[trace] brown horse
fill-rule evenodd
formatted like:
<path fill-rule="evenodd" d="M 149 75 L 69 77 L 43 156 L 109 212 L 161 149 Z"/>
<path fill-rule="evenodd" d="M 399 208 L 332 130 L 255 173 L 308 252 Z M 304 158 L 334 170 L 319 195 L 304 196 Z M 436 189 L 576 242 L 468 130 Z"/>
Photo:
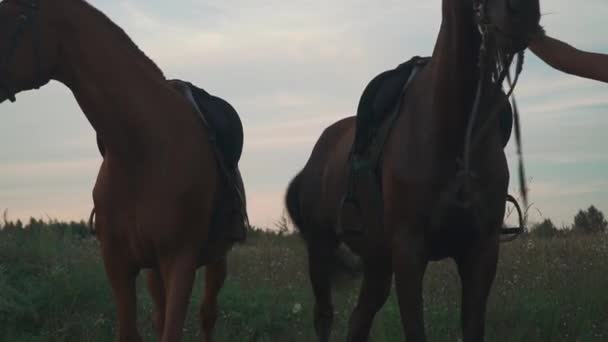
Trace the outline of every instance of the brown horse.
<path fill-rule="evenodd" d="M 82 110 L 103 142 L 104 157 L 93 192 L 93 198 L 96 211 L 96 230 L 107 275 L 113 291 L 118 313 L 118 337 L 120 341 L 142 341 L 137 329 L 136 291 L 135 281 L 140 269 L 149 269 L 148 286 L 155 303 L 155 322 L 159 339 L 166 342 L 180 340 L 196 270 L 200 265 L 206 265 L 205 293 L 200 311 L 203 336 L 210 341 L 217 316 L 217 297 L 226 276 L 226 255 L 234 242 L 222 227 L 232 224 L 230 216 L 213 220 L 215 209 L 228 191 L 210 141 L 211 131 L 200 124 L 198 114 L 190 101 L 167 81 L 158 67 L 139 50 L 123 31 L 100 12 L 82 0 L 3 0 L 0 4 L 0 101 L 8 99 L 14 101 L 16 93 L 44 85 L 50 80 L 57 80 L 71 89 Z"/>
<path fill-rule="evenodd" d="M 357 304 L 349 320 L 348 341 L 365 341 L 368 337 L 373 319 L 388 297 L 394 275 L 403 328 L 408 341 L 425 341 L 422 289 L 424 273 L 428 262 L 452 257 L 457 264 L 462 283 L 462 326 L 464 341 L 483 341 L 484 334 L 486 302 L 495 275 L 499 250 L 499 237 L 504 216 L 509 174 L 497 120 L 485 130 L 475 129 L 477 143 L 471 153 L 472 191 L 468 192 L 461 186 L 463 150 L 469 122 L 475 107 L 479 108 L 478 122 L 490 122 L 502 79 L 497 74 L 505 75 L 514 54 L 526 48 L 529 34 L 537 29 L 540 16 L 538 0 L 443 0 L 442 9 L 443 19 L 431 60 L 419 71 L 402 96 L 397 118 L 384 146 L 378 174 L 382 205 L 377 220 L 371 215 L 362 215 L 366 228 L 359 234 L 337 234 L 340 203 L 347 188 L 347 179 L 350 166 L 349 156 L 354 137 L 356 121 L 354 117 L 345 118 L 326 129 L 317 142 L 305 167 L 291 182 L 287 190 L 286 204 L 291 217 L 305 240 L 308 249 L 310 278 L 315 297 L 314 324 L 319 341 L 329 340 L 333 314 L 330 275 L 337 248 L 343 242 L 362 259 L 363 281 Z M 364 204 L 364 212 L 373 212 L 369 192 L 358 192 L 359 202 Z M 480 106 L 474 106 L 478 94 Z"/>

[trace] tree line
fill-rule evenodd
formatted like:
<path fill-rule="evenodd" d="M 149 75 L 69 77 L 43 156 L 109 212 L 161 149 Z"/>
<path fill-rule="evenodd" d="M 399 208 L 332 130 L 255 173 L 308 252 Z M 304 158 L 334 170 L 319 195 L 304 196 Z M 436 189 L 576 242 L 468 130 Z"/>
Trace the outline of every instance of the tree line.
<path fill-rule="evenodd" d="M 552 221 L 552 220 L 548 218 L 532 226 L 530 230 L 530 234 L 542 237 L 565 236 L 572 234 L 597 234 L 606 233 L 608 230 L 608 222 L 605 218 L 603 212 L 598 209 L 593 205 L 585 210 L 579 210 L 575 216 L 571 225 L 558 228 Z"/>
<path fill-rule="evenodd" d="M 579 210 L 573 219 L 573 223 L 568 226 L 557 227 L 549 217 L 538 223 L 532 225 L 529 229 L 528 233 L 535 236 L 544 237 L 567 236 L 573 234 L 599 234 L 608 232 L 608 223 L 602 211 L 601 211 L 593 205 L 584 210 Z M 68 232 L 82 238 L 91 237 L 92 232 L 86 221 L 73 222 L 62 222 L 55 220 L 50 220 L 46 221 L 39 219 L 31 218 L 28 223 L 20 220 L 12 221 L 7 219 L 5 211 L 3 220 L 0 220 L 0 230 L 37 230 L 43 228 Z M 250 227 L 249 231 L 250 235 L 258 235 L 264 233 L 283 235 L 290 235 L 295 231 L 284 214 L 275 224 L 271 229 L 264 229 L 257 227 Z"/>

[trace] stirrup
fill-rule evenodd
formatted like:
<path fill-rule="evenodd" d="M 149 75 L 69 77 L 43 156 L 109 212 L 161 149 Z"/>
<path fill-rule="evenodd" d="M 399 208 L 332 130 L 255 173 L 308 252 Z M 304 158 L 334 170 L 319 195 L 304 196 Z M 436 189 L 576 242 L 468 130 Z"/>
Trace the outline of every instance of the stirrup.
<path fill-rule="evenodd" d="M 351 209 L 351 216 L 357 217 L 361 218 L 362 214 L 360 205 L 355 197 L 356 175 L 361 166 L 360 163 L 362 159 L 361 159 L 360 155 L 353 153 L 349 161 L 349 169 L 347 179 L 347 188 L 346 192 L 339 203 L 335 230 L 338 237 L 340 237 L 350 233 L 358 235 L 363 233 L 363 228 L 355 222 L 361 222 L 361 220 L 353 219 L 349 224 L 345 225 L 344 219 L 347 215 L 345 213 L 347 209 Z"/>
<path fill-rule="evenodd" d="M 502 241 L 511 241 L 513 240 L 526 231 L 523 212 L 518 202 L 513 196 L 508 194 L 506 200 L 506 202 L 512 203 L 517 211 L 519 221 L 519 227 L 506 227 L 501 229 L 501 235 L 511 235 L 513 236 Z"/>
<path fill-rule="evenodd" d="M 362 221 L 362 212 L 359 203 L 352 197 L 347 194 L 342 199 L 339 204 L 337 221 L 336 228 L 336 234 L 340 237 L 346 235 L 361 235 L 365 232 L 361 225 Z M 351 217 L 354 217 L 349 224 L 345 225 L 344 222 L 345 213 L 348 207 L 351 211 Z"/>

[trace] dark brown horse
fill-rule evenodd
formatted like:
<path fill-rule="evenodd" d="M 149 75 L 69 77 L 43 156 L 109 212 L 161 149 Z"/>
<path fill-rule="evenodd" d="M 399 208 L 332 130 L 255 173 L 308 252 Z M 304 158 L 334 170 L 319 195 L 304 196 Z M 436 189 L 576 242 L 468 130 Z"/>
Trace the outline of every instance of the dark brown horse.
<path fill-rule="evenodd" d="M 155 303 L 155 321 L 159 339 L 166 342 L 180 340 L 196 271 L 199 266 L 206 265 L 205 295 L 200 310 L 203 336 L 210 341 L 217 316 L 217 297 L 226 276 L 226 254 L 234 242 L 223 227 L 232 224 L 232 217 L 222 217 L 212 221 L 215 208 L 228 191 L 210 140 L 210 130 L 203 126 L 193 104 L 166 80 L 159 68 L 139 50 L 123 31 L 100 12 L 82 0 L 3 0 L 0 4 L 0 102 L 9 99 L 14 101 L 16 93 L 44 85 L 50 80 L 57 80 L 71 89 L 78 103 L 103 143 L 104 157 L 93 192 L 93 198 L 96 211 L 96 229 L 107 275 L 111 285 L 118 311 L 118 336 L 120 341 L 142 341 L 137 329 L 135 279 L 141 269 L 152 269 L 148 274 L 148 286 Z"/>
<path fill-rule="evenodd" d="M 403 96 L 396 120 L 384 147 L 378 176 L 382 192 L 381 221 L 364 214 L 364 222 L 367 226 L 360 235 L 336 234 L 340 202 L 346 190 L 346 181 L 350 166 L 349 158 L 357 120 L 352 117 L 344 119 L 327 128 L 320 137 L 304 169 L 292 180 L 287 191 L 286 204 L 291 217 L 305 240 L 308 249 L 310 278 L 315 297 L 314 324 L 320 341 L 329 340 L 333 314 L 330 275 L 336 248 L 343 242 L 362 258 L 363 280 L 358 302 L 350 318 L 348 341 L 363 341 L 367 339 L 375 315 L 385 302 L 389 294 L 394 274 L 403 327 L 408 341 L 425 341 L 422 291 L 424 274 L 428 262 L 448 258 L 456 260 L 462 283 L 462 326 L 464 341 L 483 341 L 486 302 L 495 275 L 499 250 L 499 238 L 504 216 L 509 174 L 497 120 L 492 121 L 493 108 L 500 90 L 499 77 L 512 61 L 512 55 L 526 47 L 529 34 L 537 29 L 540 16 L 538 0 L 442 0 L 443 20 L 431 60 L 413 79 Z M 465 139 L 480 80 L 484 85 L 480 90 L 479 114 L 477 119 L 480 123 L 493 122 L 487 130 L 474 129 L 477 142 L 470 153 L 473 191 L 464 191 L 461 180 Z M 367 203 L 364 211 L 372 211 L 373 201 L 359 193 L 359 203 Z"/>

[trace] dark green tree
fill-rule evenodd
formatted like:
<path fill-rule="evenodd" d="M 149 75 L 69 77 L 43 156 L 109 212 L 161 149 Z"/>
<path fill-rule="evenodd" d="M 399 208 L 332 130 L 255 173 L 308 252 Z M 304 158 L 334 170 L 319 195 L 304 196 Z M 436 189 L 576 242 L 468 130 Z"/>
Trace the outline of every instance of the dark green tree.
<path fill-rule="evenodd" d="M 552 237 L 557 235 L 559 231 L 558 229 L 550 219 L 546 219 L 543 221 L 533 226 L 531 233 L 532 235 L 540 237 Z"/>
<path fill-rule="evenodd" d="M 608 222 L 605 218 L 603 213 L 594 206 L 592 204 L 586 211 L 580 210 L 574 218 L 573 231 L 580 233 L 590 234 L 606 232 L 608 226 Z"/>

